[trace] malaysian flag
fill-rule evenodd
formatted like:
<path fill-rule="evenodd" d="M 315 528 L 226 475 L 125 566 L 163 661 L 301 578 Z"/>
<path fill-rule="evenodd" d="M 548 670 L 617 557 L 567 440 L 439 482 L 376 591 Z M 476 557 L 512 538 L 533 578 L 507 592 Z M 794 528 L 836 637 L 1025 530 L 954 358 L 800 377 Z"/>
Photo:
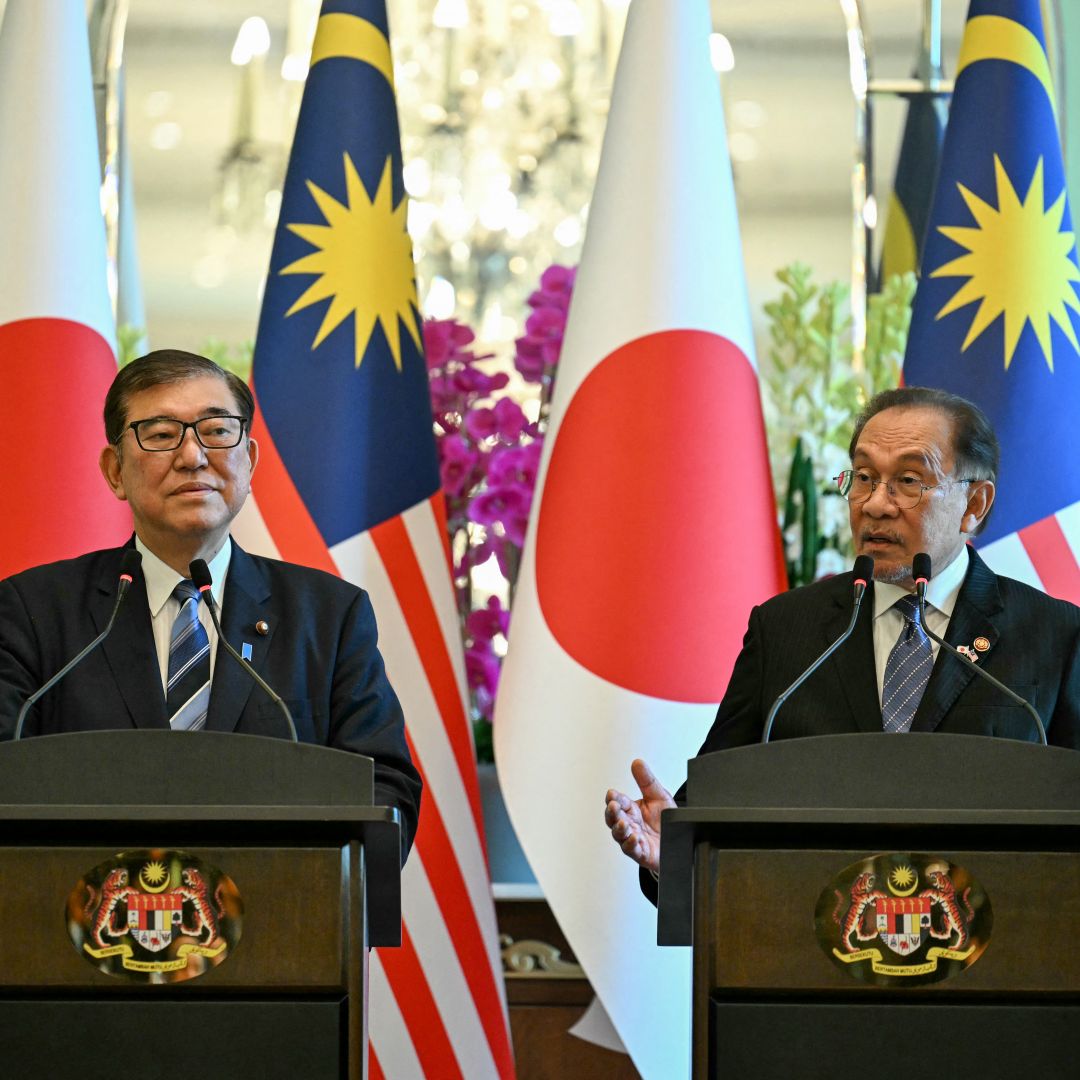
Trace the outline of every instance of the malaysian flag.
<path fill-rule="evenodd" d="M 1068 202 L 1054 96 L 1039 0 L 972 0 L 964 33 L 942 159 L 904 366 L 905 383 L 941 387 L 975 401 L 988 414 L 1001 442 L 1002 460 L 994 509 L 977 545 L 995 571 L 1027 582 L 1055 596 L 1080 604 L 1080 459 L 1072 448 L 1080 402 L 1080 307 L 1076 243 Z"/>
<path fill-rule="evenodd" d="M 465 703 L 464 665 L 452 583 L 404 192 L 387 18 L 384 0 L 326 0 L 321 10 L 284 190 L 255 349 L 253 379 L 258 408 L 253 430 L 261 451 L 252 507 L 241 534 L 262 551 L 337 574 L 367 589 L 379 620 L 381 652 L 404 709 L 410 750 L 426 784 L 417 837 L 402 880 L 402 947 L 373 953 L 370 970 L 371 1074 L 375 1077 L 509 1077 L 513 1068 L 496 924 L 484 849 L 476 769 Z"/>

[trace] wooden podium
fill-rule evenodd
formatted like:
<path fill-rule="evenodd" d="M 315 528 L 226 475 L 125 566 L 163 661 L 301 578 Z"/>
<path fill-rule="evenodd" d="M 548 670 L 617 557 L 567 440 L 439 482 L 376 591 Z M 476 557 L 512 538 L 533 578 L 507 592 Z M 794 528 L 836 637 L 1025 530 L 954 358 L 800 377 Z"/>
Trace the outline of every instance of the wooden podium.
<path fill-rule="evenodd" d="M 659 942 L 693 946 L 693 1076 L 812 1080 L 862 1074 L 880 1080 L 929 1074 L 977 1076 L 985 1080 L 1080 1077 L 1080 752 L 975 736 L 858 734 L 796 739 L 714 753 L 690 762 L 686 807 L 663 813 L 659 908 Z M 922 986 L 883 978 L 884 986 L 853 978 L 819 941 L 814 915 L 835 874 L 869 856 L 892 852 L 929 854 L 970 870 L 992 905 L 992 932 L 978 960 L 947 979 Z"/>
<path fill-rule="evenodd" d="M 368 946 L 400 944 L 400 831 L 398 810 L 373 806 L 371 759 L 330 749 L 268 738 L 203 732 L 113 731 L 39 737 L 0 747 L 0 1069 L 18 1080 L 114 1077 L 121 1071 L 156 1078 L 359 1078 L 367 1075 L 366 990 Z M 156 985 L 115 977 L 87 962 L 69 937 L 65 916 L 69 894 L 88 870 L 122 852 L 135 849 L 183 850 L 219 869 L 235 883 L 244 904 L 242 935 L 223 963 L 188 981 Z"/>

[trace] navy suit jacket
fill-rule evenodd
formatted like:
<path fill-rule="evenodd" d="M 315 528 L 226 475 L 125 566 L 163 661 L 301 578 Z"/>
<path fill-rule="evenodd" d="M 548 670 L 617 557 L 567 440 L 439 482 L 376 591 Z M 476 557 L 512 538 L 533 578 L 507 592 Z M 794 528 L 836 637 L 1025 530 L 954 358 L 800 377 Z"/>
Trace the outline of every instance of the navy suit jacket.
<path fill-rule="evenodd" d="M 376 803 L 398 807 L 403 817 L 403 855 L 415 834 L 422 785 L 405 742 L 402 712 L 378 651 L 375 615 L 365 591 L 321 571 L 247 554 L 234 543 L 222 604 L 222 632 L 234 647 L 250 642 L 252 665 L 286 702 L 294 718 L 300 740 L 373 757 Z M 124 548 L 118 547 L 31 569 L 0 582 L 0 739 L 11 738 L 19 709 L 25 699 L 104 629 L 114 602 Z M 165 700 L 143 577 L 137 573 L 109 638 L 34 706 L 28 716 L 24 735 L 124 728 L 168 728 Z M 206 730 L 291 738 L 281 712 L 223 648 L 216 656 Z M 266 635 L 255 631 L 260 620 L 269 625 Z"/>

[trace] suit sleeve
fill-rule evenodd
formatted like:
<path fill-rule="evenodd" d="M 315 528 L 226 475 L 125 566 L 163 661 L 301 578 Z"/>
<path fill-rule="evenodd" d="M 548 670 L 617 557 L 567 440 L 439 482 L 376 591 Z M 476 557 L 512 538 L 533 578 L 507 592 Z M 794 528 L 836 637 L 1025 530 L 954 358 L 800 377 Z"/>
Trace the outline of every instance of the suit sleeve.
<path fill-rule="evenodd" d="M 1080 630 L 1074 634 L 1070 649 L 1063 670 L 1063 681 L 1058 694 L 1056 706 L 1046 725 L 1048 744 L 1076 750 L 1080 750 Z"/>
<path fill-rule="evenodd" d="M 329 746 L 369 756 L 374 760 L 374 800 L 376 804 L 397 807 L 402 815 L 402 863 L 410 850 L 417 826 L 422 784 L 406 743 L 403 713 L 398 698 L 387 678 L 383 661 L 378 649 L 375 615 L 366 593 L 360 591 L 352 603 L 342 627 L 332 684 Z"/>
<path fill-rule="evenodd" d="M 12 739 L 18 714 L 24 702 L 45 679 L 39 673 L 39 658 L 33 631 L 33 625 L 19 592 L 10 579 L 0 582 L 0 741 Z M 28 728 L 32 721 L 28 719 Z"/>

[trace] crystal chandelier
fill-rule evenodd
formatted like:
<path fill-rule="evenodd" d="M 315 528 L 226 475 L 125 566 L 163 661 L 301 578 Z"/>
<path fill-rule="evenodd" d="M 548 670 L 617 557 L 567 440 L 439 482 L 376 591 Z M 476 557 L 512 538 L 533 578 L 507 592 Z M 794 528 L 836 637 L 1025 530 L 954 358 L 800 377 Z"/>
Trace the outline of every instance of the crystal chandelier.
<path fill-rule="evenodd" d="M 415 244 L 424 314 L 439 317 L 457 316 L 472 325 L 485 345 L 505 344 L 519 331 L 526 299 L 543 269 L 552 262 L 575 262 L 579 255 L 607 109 L 612 74 L 627 7 L 627 0 L 398 0 L 390 5 L 406 187 L 410 197 L 409 229 Z"/>

